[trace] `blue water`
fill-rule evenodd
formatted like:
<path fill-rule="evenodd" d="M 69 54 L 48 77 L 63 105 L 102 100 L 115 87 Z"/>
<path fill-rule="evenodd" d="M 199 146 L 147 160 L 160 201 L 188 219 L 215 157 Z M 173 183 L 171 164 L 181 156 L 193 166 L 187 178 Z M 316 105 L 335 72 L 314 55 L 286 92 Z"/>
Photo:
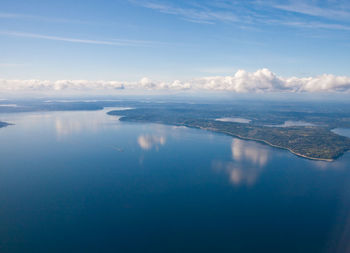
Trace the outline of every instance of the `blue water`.
<path fill-rule="evenodd" d="M 288 152 L 261 144 L 201 130 L 152 124 L 143 124 L 119 122 L 117 117 L 107 116 L 105 111 L 75 112 L 44 112 L 11 114 L 1 115 L 1 119 L 16 124 L 0 130 L 0 252 L 270 252 L 348 252 L 350 244 L 350 153 L 346 154 L 333 163 L 313 161 L 297 157 Z"/>
<path fill-rule="evenodd" d="M 350 128 L 336 128 L 332 130 L 333 132 L 339 135 L 343 136 L 348 137 L 350 138 Z"/>
<path fill-rule="evenodd" d="M 302 126 L 306 127 L 317 126 L 313 124 L 308 122 L 302 121 L 293 121 L 289 120 L 287 121 L 286 121 L 282 124 L 274 124 L 266 125 L 264 126 L 271 127 L 304 127 Z"/>

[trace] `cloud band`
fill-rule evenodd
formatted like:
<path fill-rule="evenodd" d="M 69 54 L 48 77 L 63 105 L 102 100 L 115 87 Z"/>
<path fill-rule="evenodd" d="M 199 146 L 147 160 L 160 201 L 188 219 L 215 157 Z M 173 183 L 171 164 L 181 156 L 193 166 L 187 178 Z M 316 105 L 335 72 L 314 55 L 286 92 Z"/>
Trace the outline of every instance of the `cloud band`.
<path fill-rule="evenodd" d="M 187 90 L 210 91 L 223 91 L 239 93 L 287 92 L 350 92 L 350 77 L 346 76 L 337 76 L 330 74 L 325 74 L 314 77 L 283 77 L 279 76 L 267 69 L 260 69 L 255 72 L 248 72 L 244 70 L 238 70 L 233 76 L 215 76 L 198 78 L 186 81 L 177 80 L 170 82 L 154 81 L 148 78 L 143 78 L 137 82 L 106 81 L 70 80 L 59 80 L 55 81 L 43 80 L 12 80 L 0 79 L 0 92 L 23 91 L 52 91 L 73 90 L 77 91 L 106 90 L 120 90 L 124 89 L 129 90 Z"/>

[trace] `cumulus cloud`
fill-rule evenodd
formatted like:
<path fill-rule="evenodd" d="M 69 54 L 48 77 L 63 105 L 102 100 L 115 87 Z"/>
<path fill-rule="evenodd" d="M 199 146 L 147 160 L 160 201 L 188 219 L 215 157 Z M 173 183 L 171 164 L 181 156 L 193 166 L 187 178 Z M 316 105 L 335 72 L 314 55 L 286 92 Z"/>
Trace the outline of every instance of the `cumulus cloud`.
<path fill-rule="evenodd" d="M 71 80 L 59 80 L 55 81 L 41 80 L 10 80 L 0 79 L 0 91 L 14 91 L 47 90 L 51 91 L 70 90 L 111 90 L 115 89 L 140 90 L 187 90 L 210 91 L 225 91 L 239 93 L 286 92 L 350 92 L 350 77 L 346 76 L 337 76 L 330 74 L 325 74 L 314 77 L 285 77 L 279 76 L 267 69 L 260 69 L 255 72 L 248 72 L 244 70 L 239 70 L 234 74 L 230 76 L 214 76 L 198 78 L 186 81 L 176 80 L 171 82 L 155 81 L 146 77 L 137 82 L 105 81 Z"/>
<path fill-rule="evenodd" d="M 70 90 L 85 90 L 108 89 L 123 89 L 124 87 L 123 82 L 113 81 L 99 81 L 77 80 L 56 80 L 58 81 L 40 80 L 35 79 L 29 80 L 12 80 L 0 79 L 0 91 L 26 91 L 35 90 L 39 91 L 41 90 L 48 91 L 53 90 L 51 91 Z"/>
<path fill-rule="evenodd" d="M 292 77 L 287 78 L 278 76 L 269 70 L 267 69 L 261 69 L 251 73 L 243 70 L 239 70 L 232 76 L 219 76 L 202 78 L 194 80 L 193 87 L 197 88 L 201 88 L 209 90 L 215 90 L 239 92 L 319 92 L 323 91 L 327 92 L 334 91 L 350 91 L 350 77 L 342 76 L 337 76 L 326 74 L 315 77 L 308 77 L 304 78 Z"/>

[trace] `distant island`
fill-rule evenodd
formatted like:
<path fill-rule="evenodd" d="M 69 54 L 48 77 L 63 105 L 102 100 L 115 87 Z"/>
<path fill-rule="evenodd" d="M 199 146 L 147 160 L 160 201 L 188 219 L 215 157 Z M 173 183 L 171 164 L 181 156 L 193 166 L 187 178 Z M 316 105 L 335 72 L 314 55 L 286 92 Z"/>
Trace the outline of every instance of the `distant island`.
<path fill-rule="evenodd" d="M 5 127 L 9 125 L 11 125 L 5 122 L 1 122 L 0 120 L 0 128 Z"/>
<path fill-rule="evenodd" d="M 190 127 L 217 132 L 244 139 L 265 143 L 271 146 L 288 150 L 298 156 L 309 159 L 327 161 L 332 161 L 342 155 L 350 149 L 350 138 L 338 135 L 332 132 L 330 127 L 325 124 L 321 126 L 311 124 L 305 125 L 290 126 L 280 127 L 284 125 L 265 125 L 250 123 L 250 121 L 246 121 L 242 123 L 230 121 L 217 120 L 220 113 L 217 110 L 214 114 L 211 110 L 203 110 L 196 108 L 185 109 L 177 108 L 169 108 L 163 107 L 144 108 L 122 111 L 112 111 L 107 114 L 121 116 L 121 121 L 148 122 Z M 261 113 L 260 117 L 266 121 L 267 113 Z M 324 116 L 324 122 L 331 121 Z"/>

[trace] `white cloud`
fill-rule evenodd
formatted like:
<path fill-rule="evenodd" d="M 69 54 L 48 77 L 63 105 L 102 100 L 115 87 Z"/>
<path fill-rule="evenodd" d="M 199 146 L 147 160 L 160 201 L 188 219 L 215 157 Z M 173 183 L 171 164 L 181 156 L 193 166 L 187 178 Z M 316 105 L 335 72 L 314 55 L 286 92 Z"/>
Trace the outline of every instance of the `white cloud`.
<path fill-rule="evenodd" d="M 205 24 L 214 24 L 221 22 L 235 24 L 239 24 L 240 28 L 249 27 L 253 27 L 257 24 L 269 24 L 291 26 L 312 29 L 341 30 L 349 30 L 348 22 L 350 15 L 350 6 L 348 1 L 327 1 L 323 2 L 311 0 L 298 0 L 283 1 L 271 0 L 231 1 L 217 0 L 219 1 L 190 1 L 182 5 L 167 1 L 147 0 L 128 0 L 136 5 L 156 11 L 160 13 L 176 16 L 184 20 L 191 22 Z M 268 15 L 264 14 L 268 10 Z M 288 12 L 287 17 L 284 12 Z M 333 23 L 328 22 L 332 19 Z"/>
<path fill-rule="evenodd" d="M 14 37 L 18 37 L 36 39 L 56 41 L 75 43 L 86 44 L 98 45 L 117 46 L 147 47 L 156 46 L 162 46 L 171 45 L 171 44 L 163 42 L 152 41 L 138 40 L 120 39 L 102 40 L 89 39 L 85 39 L 66 37 L 48 35 L 42 34 L 30 33 L 14 31 L 0 31 L 0 35 L 10 36 Z"/>
<path fill-rule="evenodd" d="M 72 90 L 94 90 L 107 89 L 105 90 L 112 89 L 123 89 L 124 87 L 121 82 L 113 81 L 98 81 L 76 80 L 56 80 L 58 81 L 40 80 L 35 79 L 29 80 L 10 80 L 0 79 L 0 91 L 49 91 Z"/>
<path fill-rule="evenodd" d="M 91 91 L 95 90 L 102 91 L 118 90 L 123 89 L 132 91 L 159 90 L 183 90 L 206 91 L 223 91 L 239 93 L 287 92 L 350 92 L 350 77 L 346 76 L 337 76 L 330 74 L 325 74 L 314 77 L 283 77 L 279 76 L 267 69 L 260 69 L 255 72 L 248 72 L 244 70 L 238 70 L 233 76 L 214 76 L 198 78 L 186 81 L 176 80 L 171 82 L 155 81 L 146 77 L 137 82 L 108 81 L 98 80 L 100 81 L 77 80 L 59 80 L 55 81 L 43 80 L 12 80 L 0 79 L 0 92 L 11 91 L 60 91 L 64 90 L 87 91 Z"/>
<path fill-rule="evenodd" d="M 330 3 L 325 6 L 321 7 L 321 6 L 317 4 L 317 1 L 292 1 L 287 4 L 282 4 L 278 3 L 272 4 L 272 7 L 278 9 L 290 12 L 307 15 L 326 18 L 333 19 L 348 19 L 350 16 L 350 12 L 345 10 L 343 5 L 339 6 L 333 2 Z"/>
<path fill-rule="evenodd" d="M 335 91 L 350 92 L 350 77 L 344 76 L 338 76 L 326 74 L 320 76 L 303 78 L 293 77 L 289 77 L 287 78 L 278 76 L 269 70 L 267 69 L 261 69 L 251 73 L 241 70 L 237 71 L 233 76 L 223 76 L 202 78 L 196 80 L 196 86 L 211 90 L 224 90 L 238 92 L 323 92 L 333 92 Z"/>
<path fill-rule="evenodd" d="M 280 24 L 284 24 L 282 25 L 297 27 L 301 28 L 322 29 L 339 30 L 350 31 L 350 26 L 341 24 L 328 23 L 314 22 L 309 22 L 291 21 L 276 21 Z"/>
<path fill-rule="evenodd" d="M 227 91 L 238 92 L 332 92 L 336 91 L 343 92 L 350 92 L 350 77 L 344 76 L 338 76 L 326 74 L 320 76 L 300 78 L 296 77 L 289 77 L 287 78 L 278 76 L 269 70 L 267 69 L 261 69 L 251 73 L 243 70 L 239 70 L 232 76 L 221 76 L 207 77 L 196 79 L 190 82 L 191 88 L 196 89 Z"/>
<path fill-rule="evenodd" d="M 201 6 L 197 4 L 196 8 L 192 7 L 191 8 L 187 7 L 180 7 L 162 3 L 151 1 L 147 1 L 129 0 L 133 3 L 146 8 L 155 10 L 162 13 L 167 14 L 174 15 L 182 17 L 182 19 L 190 22 L 208 24 L 213 24 L 217 21 L 230 22 L 236 22 L 240 20 L 236 15 L 231 12 L 225 11 L 214 11 L 206 6 Z"/>

